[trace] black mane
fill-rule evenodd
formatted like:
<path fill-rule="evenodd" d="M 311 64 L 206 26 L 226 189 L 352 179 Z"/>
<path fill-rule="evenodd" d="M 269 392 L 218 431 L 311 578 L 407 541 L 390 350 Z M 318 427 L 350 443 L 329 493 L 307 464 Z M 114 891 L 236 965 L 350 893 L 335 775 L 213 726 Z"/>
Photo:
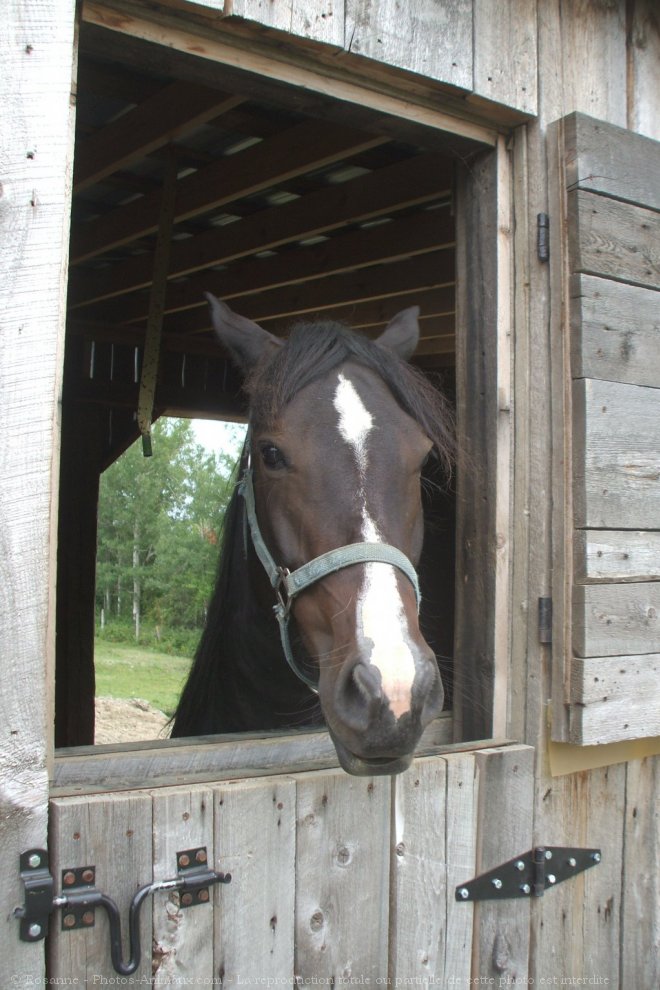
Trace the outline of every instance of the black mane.
<path fill-rule="evenodd" d="M 225 515 L 218 575 L 206 625 L 173 720 L 172 737 L 322 724 L 322 717 L 315 696 L 293 675 L 284 659 L 277 627 L 270 608 L 259 605 L 251 583 L 253 554 L 250 541 L 245 539 L 243 499 L 236 488 Z M 433 443 L 439 462 L 449 476 L 453 451 L 452 419 L 443 396 L 427 378 L 388 349 L 334 321 L 296 324 L 285 345 L 256 367 L 244 384 L 250 399 L 250 419 L 256 426 L 268 424 L 302 388 L 349 360 L 364 365 L 381 377 L 401 407 L 418 422 Z M 302 649 L 302 643 L 293 644 L 296 652 Z"/>

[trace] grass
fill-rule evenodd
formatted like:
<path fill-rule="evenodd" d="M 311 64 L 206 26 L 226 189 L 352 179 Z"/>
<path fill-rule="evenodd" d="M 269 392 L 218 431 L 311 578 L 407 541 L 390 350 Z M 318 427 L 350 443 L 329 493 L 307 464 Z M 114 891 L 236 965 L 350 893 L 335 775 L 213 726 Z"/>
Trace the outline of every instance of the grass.
<path fill-rule="evenodd" d="M 137 646 L 95 639 L 96 695 L 118 698 L 138 698 L 146 700 L 169 716 L 173 713 L 190 666 L 190 658 L 167 654 Z"/>

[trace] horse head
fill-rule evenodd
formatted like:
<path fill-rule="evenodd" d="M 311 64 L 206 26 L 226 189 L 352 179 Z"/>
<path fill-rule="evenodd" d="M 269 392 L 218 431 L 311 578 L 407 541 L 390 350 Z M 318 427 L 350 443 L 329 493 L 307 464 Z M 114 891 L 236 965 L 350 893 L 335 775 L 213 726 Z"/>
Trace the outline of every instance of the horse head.
<path fill-rule="evenodd" d="M 446 421 L 434 436 L 405 393 L 423 380 L 405 363 L 418 342 L 418 308 L 406 309 L 392 320 L 375 344 L 365 339 L 338 357 L 336 338 L 357 336 L 333 324 L 333 334 L 323 333 L 323 323 L 284 342 L 209 295 L 215 332 L 245 374 L 250 404 L 250 468 L 254 522 L 252 541 L 263 546 L 257 583 L 264 602 L 292 614 L 306 657 L 292 662 L 302 677 L 317 688 L 322 711 L 344 770 L 355 774 L 396 773 L 407 767 L 424 728 L 443 708 L 443 691 L 435 656 L 419 630 L 417 590 L 414 569 L 422 552 L 423 528 L 420 477 L 425 461 L 448 434 Z M 309 574 L 310 568 L 316 575 L 298 592 L 284 581 L 289 574 Z M 329 556 L 337 565 L 324 570 L 322 564 Z M 371 557 L 362 547 L 376 547 Z"/>

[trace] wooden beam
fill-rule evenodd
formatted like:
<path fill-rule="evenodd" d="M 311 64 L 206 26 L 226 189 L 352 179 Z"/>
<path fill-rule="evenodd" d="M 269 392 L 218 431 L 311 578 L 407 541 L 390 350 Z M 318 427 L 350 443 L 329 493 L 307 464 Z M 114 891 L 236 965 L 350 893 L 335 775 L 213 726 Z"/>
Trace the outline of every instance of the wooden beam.
<path fill-rule="evenodd" d="M 176 217 L 179 221 L 217 209 L 233 200 L 257 193 L 293 177 L 340 160 L 386 142 L 384 137 L 374 137 L 352 129 L 322 121 L 310 121 L 287 129 L 238 154 L 220 159 L 195 173 L 180 180 L 178 184 Z M 161 194 L 157 192 L 112 211 L 95 222 L 78 229 L 72 233 L 72 261 L 79 261 L 153 232 L 157 229 Z"/>
<path fill-rule="evenodd" d="M 243 97 L 225 94 L 206 87 L 184 82 L 173 82 L 85 140 L 76 149 L 74 173 L 74 193 L 90 186 L 121 168 L 125 168 L 157 149 L 166 145 L 244 102 Z"/>
<path fill-rule="evenodd" d="M 327 186 L 287 204 L 270 208 L 223 228 L 213 228 L 192 238 L 172 245 L 169 276 L 175 277 L 208 267 L 224 264 L 258 251 L 275 248 L 285 243 L 327 232 L 346 224 L 360 222 L 449 195 L 451 190 L 453 166 L 451 161 L 436 154 L 423 154 L 335 186 Z M 71 308 L 147 286 L 151 276 L 150 259 L 147 255 L 129 259 L 103 272 L 72 272 L 69 296 Z"/>
<path fill-rule="evenodd" d="M 284 252 L 271 258 L 251 260 L 231 266 L 224 272 L 205 271 L 181 283 L 169 285 L 164 309 L 169 313 L 197 307 L 202 303 L 205 291 L 210 291 L 227 301 L 262 291 L 267 291 L 288 285 L 295 285 L 315 279 L 322 273 L 324 278 L 347 271 L 354 271 L 378 263 L 392 262 L 442 249 L 453 248 L 454 221 L 447 211 L 433 210 L 409 216 L 376 226 L 339 235 L 321 244 Z M 110 322 L 125 324 L 142 321 L 146 314 L 147 301 L 143 293 L 105 307 Z"/>
<path fill-rule="evenodd" d="M 256 320 L 262 320 L 321 313 L 365 301 L 385 298 L 454 284 L 454 252 L 440 250 L 417 258 L 306 282 L 298 286 L 288 286 L 246 297 L 241 304 L 241 314 Z M 202 332 L 209 329 L 208 307 L 203 303 L 197 309 L 181 314 L 174 314 L 166 318 L 166 327 L 177 332 Z"/>

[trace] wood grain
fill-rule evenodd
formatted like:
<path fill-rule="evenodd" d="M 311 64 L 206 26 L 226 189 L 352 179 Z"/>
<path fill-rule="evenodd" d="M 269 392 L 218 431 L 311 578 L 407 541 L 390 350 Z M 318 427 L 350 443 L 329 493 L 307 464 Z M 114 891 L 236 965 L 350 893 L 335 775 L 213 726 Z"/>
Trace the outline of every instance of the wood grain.
<path fill-rule="evenodd" d="M 660 582 L 649 583 L 576 585 L 573 591 L 573 607 L 574 611 L 573 642 L 576 655 L 583 657 L 618 656 L 622 654 L 653 653 L 660 649 Z"/>
<path fill-rule="evenodd" d="M 612 656 L 574 659 L 572 669 L 572 685 L 571 736 L 574 743 L 594 745 L 660 735 L 660 707 L 658 700 L 657 684 L 660 677 L 660 652 L 637 656 Z"/>
<path fill-rule="evenodd" d="M 575 532 L 574 547 L 574 570 L 576 583 L 612 583 L 660 580 L 660 533 L 650 531 L 580 530 Z"/>

